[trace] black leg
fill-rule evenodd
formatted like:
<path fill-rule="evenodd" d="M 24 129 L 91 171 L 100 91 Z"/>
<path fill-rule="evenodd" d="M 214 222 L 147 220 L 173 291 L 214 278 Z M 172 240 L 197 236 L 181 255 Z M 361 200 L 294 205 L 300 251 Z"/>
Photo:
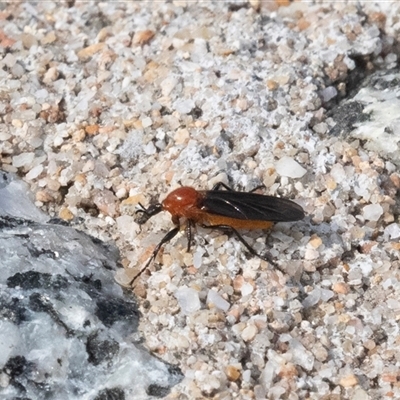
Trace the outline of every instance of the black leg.
<path fill-rule="evenodd" d="M 203 228 L 214 229 L 219 229 L 224 231 L 233 232 L 236 236 L 247 249 L 251 254 L 263 260 L 268 262 L 275 267 L 279 269 L 281 269 L 280 268 L 277 263 L 273 260 L 269 254 L 262 255 L 256 252 L 256 250 L 249 245 L 236 229 L 228 225 L 212 225 L 208 226 L 206 225 L 202 225 Z"/>
<path fill-rule="evenodd" d="M 262 184 L 257 186 L 248 193 L 252 193 L 258 190 L 259 189 L 263 189 L 266 187 L 264 186 L 266 185 Z"/>
<path fill-rule="evenodd" d="M 221 190 L 221 187 L 225 188 L 228 191 L 234 191 L 234 189 L 233 189 L 224 183 L 223 182 L 219 182 L 213 186 L 212 190 L 218 191 L 216 190 Z M 252 193 L 259 189 L 264 188 L 265 188 L 265 185 L 262 184 L 257 186 L 248 193 Z"/>
<path fill-rule="evenodd" d="M 216 190 L 221 190 L 221 186 L 222 187 L 229 191 L 234 191 L 234 190 L 224 183 L 223 182 L 219 182 L 215 184 L 212 189 L 213 190 L 218 191 Z"/>
<path fill-rule="evenodd" d="M 168 232 L 159 243 L 155 248 L 150 258 L 145 265 L 139 272 L 131 281 L 129 284 L 130 285 L 146 270 L 149 265 L 156 257 L 162 246 L 176 236 L 180 229 L 180 227 L 178 226 Z"/>
<path fill-rule="evenodd" d="M 193 234 L 192 230 L 194 226 L 194 222 L 192 220 L 188 220 L 187 223 L 186 227 L 187 245 L 187 252 L 191 251 L 190 250 L 193 236 Z"/>

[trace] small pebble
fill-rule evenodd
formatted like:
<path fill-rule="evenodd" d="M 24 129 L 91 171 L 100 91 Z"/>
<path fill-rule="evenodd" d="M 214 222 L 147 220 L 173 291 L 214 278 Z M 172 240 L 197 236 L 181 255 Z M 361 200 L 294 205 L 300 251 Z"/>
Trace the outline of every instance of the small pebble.
<path fill-rule="evenodd" d="M 195 290 L 184 286 L 182 286 L 175 292 L 175 296 L 181 308 L 181 311 L 186 315 L 192 314 L 200 309 L 201 305 L 199 297 L 199 293 Z"/>
<path fill-rule="evenodd" d="M 40 164 L 35 167 L 32 168 L 26 175 L 26 179 L 33 180 L 37 178 L 42 173 L 44 168 L 42 164 Z"/>
<path fill-rule="evenodd" d="M 105 45 L 104 43 L 95 43 L 79 51 L 78 52 L 77 54 L 80 59 L 86 59 L 91 57 L 103 49 Z"/>
<path fill-rule="evenodd" d="M 142 46 L 149 43 L 153 38 L 155 36 L 155 32 L 151 30 L 141 30 L 143 31 L 138 31 L 134 34 L 132 42 L 133 44 Z"/>
<path fill-rule="evenodd" d="M 257 328 L 255 325 L 251 324 L 242 330 L 241 335 L 242 339 L 246 342 L 250 342 L 254 339 L 258 332 Z"/>
<path fill-rule="evenodd" d="M 352 374 L 350 374 L 340 379 L 339 384 L 342 386 L 346 388 L 354 386 L 358 384 L 358 380 L 356 376 Z"/>
<path fill-rule="evenodd" d="M 230 307 L 230 304 L 214 290 L 209 290 L 207 296 L 207 303 L 209 307 L 215 307 L 223 311 L 227 311 Z"/>
<path fill-rule="evenodd" d="M 378 221 L 381 216 L 383 213 L 383 209 L 380 204 L 372 204 L 365 206 L 363 209 L 363 215 L 366 220 L 373 221 Z"/>
<path fill-rule="evenodd" d="M 234 382 L 238 380 L 240 378 L 241 374 L 240 369 L 237 367 L 233 365 L 228 365 L 225 370 L 228 380 Z"/>
<path fill-rule="evenodd" d="M 292 158 L 287 156 L 283 156 L 276 164 L 275 167 L 278 174 L 282 176 L 295 179 L 296 178 L 300 178 L 304 176 L 306 174 L 307 170 L 302 167 L 299 163 Z"/>
<path fill-rule="evenodd" d="M 74 217 L 73 213 L 67 208 L 61 208 L 59 212 L 59 217 L 64 220 L 69 221 L 73 219 Z"/>
<path fill-rule="evenodd" d="M 346 283 L 342 282 L 338 282 L 334 284 L 333 284 L 332 288 L 334 292 L 335 292 L 339 294 L 347 294 L 349 291 L 349 287 Z"/>
<path fill-rule="evenodd" d="M 31 152 L 29 153 L 22 153 L 13 157 L 12 160 L 13 160 L 12 163 L 14 167 L 19 168 L 25 166 L 30 166 L 34 160 L 35 154 Z"/>
<path fill-rule="evenodd" d="M 317 249 L 322 243 L 322 239 L 319 237 L 315 235 L 313 235 L 310 240 L 309 243 L 314 249 Z"/>

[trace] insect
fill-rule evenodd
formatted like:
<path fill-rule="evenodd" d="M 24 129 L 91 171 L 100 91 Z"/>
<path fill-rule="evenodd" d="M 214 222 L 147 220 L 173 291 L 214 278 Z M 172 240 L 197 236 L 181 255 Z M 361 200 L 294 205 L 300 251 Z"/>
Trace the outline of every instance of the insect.
<path fill-rule="evenodd" d="M 171 215 L 175 227 L 166 234 L 155 248 L 150 258 L 146 264 L 130 283 L 133 283 L 156 257 L 162 246 L 176 236 L 180 229 L 182 220 L 186 220 L 187 251 L 190 250 L 193 229 L 196 224 L 204 228 L 215 229 L 232 232 L 241 242 L 251 254 L 273 264 L 269 257 L 257 253 L 245 240 L 236 229 L 244 229 L 248 230 L 257 229 L 269 229 L 276 222 L 285 222 L 301 220 L 305 215 L 301 206 L 288 199 L 258 194 L 251 192 L 241 192 L 235 191 L 220 181 L 209 191 L 199 191 L 191 187 L 182 187 L 174 190 L 160 203 L 155 203 L 146 208 L 139 202 L 140 209 L 136 211 L 137 216 L 136 221 L 139 225 L 146 223 L 150 218 L 162 211 L 168 211 Z"/>

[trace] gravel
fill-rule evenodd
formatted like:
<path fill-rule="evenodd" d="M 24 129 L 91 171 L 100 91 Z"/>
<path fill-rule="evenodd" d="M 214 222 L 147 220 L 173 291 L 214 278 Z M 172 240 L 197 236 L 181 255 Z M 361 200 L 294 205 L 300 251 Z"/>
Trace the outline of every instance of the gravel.
<path fill-rule="evenodd" d="M 132 288 L 140 302 L 143 318 L 140 327 L 145 346 L 165 361 L 179 366 L 185 377 L 166 398 L 313 399 L 327 398 L 358 399 L 391 397 L 399 399 L 398 304 L 400 289 L 397 273 L 399 266 L 399 191 L 398 74 L 398 3 L 266 2 L 194 3 L 183 1 L 147 3 L 138 2 L 6 3 L 0 12 L 1 92 L 0 151 L 3 170 L 19 174 L 29 185 L 37 205 L 51 217 L 59 217 L 102 240 L 115 242 L 121 252 L 123 268 L 116 273 L 117 282 L 127 285 L 171 226 L 170 216 L 162 212 L 139 229 L 134 218 L 137 205 L 162 200 L 167 193 L 183 184 L 209 190 L 219 180 L 246 192 L 264 184 L 263 193 L 294 199 L 308 214 L 302 222 L 276 224 L 271 232 L 243 232 L 245 238 L 258 252 L 268 251 L 280 269 L 247 254 L 241 243 L 223 233 L 199 228 L 189 254 L 184 231 L 171 241 Z"/>

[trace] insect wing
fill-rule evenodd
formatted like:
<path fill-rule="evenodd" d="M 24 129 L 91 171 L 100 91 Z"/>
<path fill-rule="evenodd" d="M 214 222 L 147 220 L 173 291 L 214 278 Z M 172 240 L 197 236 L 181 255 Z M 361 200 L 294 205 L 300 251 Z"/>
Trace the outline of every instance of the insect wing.
<path fill-rule="evenodd" d="M 242 220 L 256 220 L 276 222 L 294 221 L 303 219 L 305 214 L 301 206 L 287 199 L 246 192 L 227 191 L 217 190 L 205 191 L 202 204 L 202 210 L 212 214 L 215 214 Z"/>

